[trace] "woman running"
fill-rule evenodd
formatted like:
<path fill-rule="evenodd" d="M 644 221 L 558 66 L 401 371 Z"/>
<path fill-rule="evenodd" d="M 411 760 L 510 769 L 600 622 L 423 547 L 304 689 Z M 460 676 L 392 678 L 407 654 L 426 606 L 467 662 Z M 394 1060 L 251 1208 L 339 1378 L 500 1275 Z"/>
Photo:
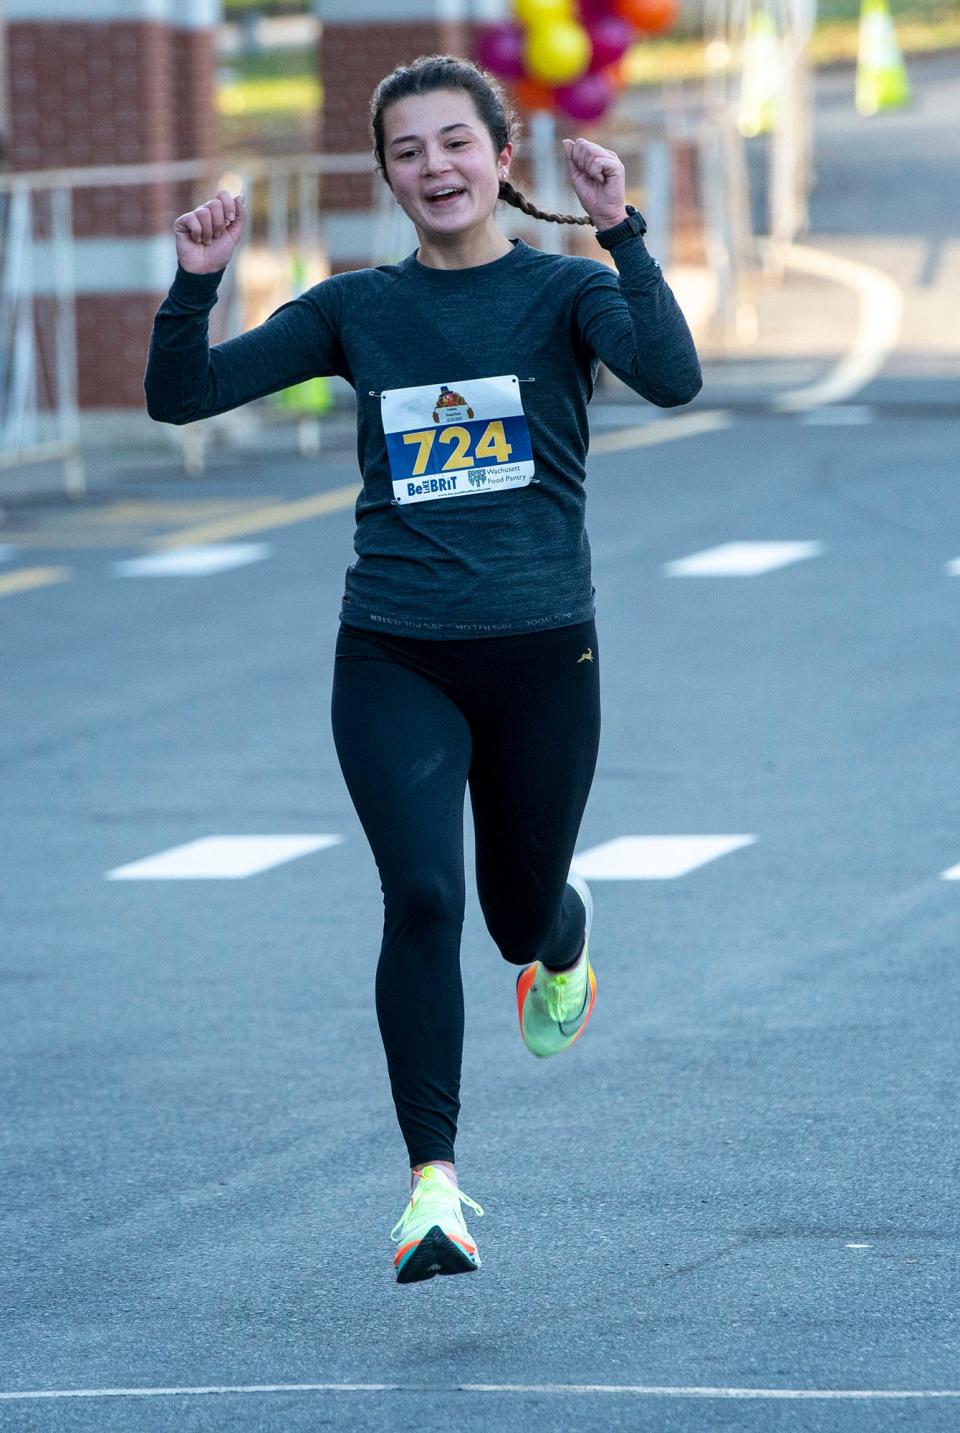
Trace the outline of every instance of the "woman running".
<path fill-rule="evenodd" d="M 145 379 L 148 412 L 176 425 L 209 417 L 317 375 L 340 375 L 355 388 L 362 487 L 356 506 L 355 562 L 348 566 L 335 651 L 331 725 L 341 770 L 379 870 L 385 913 L 374 995 L 392 1093 L 411 1168 L 410 1198 L 392 1234 L 398 1283 L 477 1270 L 481 1260 L 460 1206 L 483 1209 L 459 1188 L 455 1159 L 464 1023 L 460 946 L 465 894 L 462 812 L 468 786 L 475 831 L 477 892 L 486 925 L 504 960 L 520 968 L 516 988 L 520 1035 L 529 1052 L 543 1059 L 564 1052 L 584 1033 L 598 987 L 589 954 L 592 901 L 570 866 L 596 763 L 599 738 L 599 656 L 588 540 L 584 528 L 587 409 L 601 360 L 638 394 L 662 408 L 687 403 L 701 388 L 700 366 L 687 324 L 643 238 L 644 220 L 625 200 L 624 167 L 615 152 L 582 138 L 563 140 L 568 177 L 586 214 L 580 217 L 539 212 L 508 180 L 518 123 L 495 80 L 469 61 L 444 55 L 422 57 L 383 78 L 370 102 L 376 168 L 417 231 L 418 248 L 401 262 L 334 275 L 282 306 L 257 328 L 210 349 L 206 326 L 222 274 L 242 235 L 246 204 L 227 190 L 174 222 L 178 271 L 154 322 Z M 494 217 L 500 200 L 551 223 L 591 224 L 615 263 L 543 252 L 501 232 Z"/>

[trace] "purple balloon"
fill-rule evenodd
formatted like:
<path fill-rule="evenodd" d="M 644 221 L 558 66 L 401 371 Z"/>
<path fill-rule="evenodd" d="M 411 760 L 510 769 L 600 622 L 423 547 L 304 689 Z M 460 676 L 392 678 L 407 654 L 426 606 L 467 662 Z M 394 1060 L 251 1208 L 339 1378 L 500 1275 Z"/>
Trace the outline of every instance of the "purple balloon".
<path fill-rule="evenodd" d="M 508 21 L 481 32 L 477 41 L 476 57 L 479 63 L 498 77 L 511 80 L 522 78 L 526 72 L 523 55 L 524 31 L 520 25 Z"/>
<path fill-rule="evenodd" d="M 634 36 L 633 28 L 627 21 L 616 15 L 609 15 L 590 21 L 586 26 L 592 42 L 592 54 L 588 69 L 589 74 L 598 71 L 619 60 L 633 42 Z"/>
<path fill-rule="evenodd" d="M 606 77 L 598 73 L 586 73 L 570 85 L 556 88 L 554 93 L 557 105 L 574 120 L 589 121 L 601 118 L 606 111 L 614 97 L 614 90 Z"/>

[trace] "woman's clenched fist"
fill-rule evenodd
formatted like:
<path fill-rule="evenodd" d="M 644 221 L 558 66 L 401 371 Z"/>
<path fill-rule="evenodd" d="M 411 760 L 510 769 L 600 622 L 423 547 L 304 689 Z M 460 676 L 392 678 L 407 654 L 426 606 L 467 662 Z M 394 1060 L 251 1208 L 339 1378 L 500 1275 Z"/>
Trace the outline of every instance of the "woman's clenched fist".
<path fill-rule="evenodd" d="M 242 194 L 233 196 L 224 188 L 212 199 L 195 209 L 178 217 L 173 225 L 178 262 L 186 271 L 199 274 L 217 272 L 225 268 L 242 236 L 245 214 L 245 200 Z"/>
<path fill-rule="evenodd" d="M 563 140 L 568 177 L 582 205 L 595 227 L 599 229 L 615 226 L 626 218 L 625 199 L 625 173 L 623 163 L 614 151 L 582 138 Z"/>

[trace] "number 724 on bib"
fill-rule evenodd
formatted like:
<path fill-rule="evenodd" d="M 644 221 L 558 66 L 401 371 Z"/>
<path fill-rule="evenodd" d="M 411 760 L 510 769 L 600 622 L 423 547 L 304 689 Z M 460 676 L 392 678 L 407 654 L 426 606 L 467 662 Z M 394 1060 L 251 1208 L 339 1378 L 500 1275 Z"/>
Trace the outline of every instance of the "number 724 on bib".
<path fill-rule="evenodd" d="M 469 381 L 462 392 L 447 385 L 384 392 L 384 432 L 396 500 L 400 502 L 417 502 L 486 492 L 527 484 L 535 473 L 528 425 L 519 399 L 517 378 L 511 376 Z"/>

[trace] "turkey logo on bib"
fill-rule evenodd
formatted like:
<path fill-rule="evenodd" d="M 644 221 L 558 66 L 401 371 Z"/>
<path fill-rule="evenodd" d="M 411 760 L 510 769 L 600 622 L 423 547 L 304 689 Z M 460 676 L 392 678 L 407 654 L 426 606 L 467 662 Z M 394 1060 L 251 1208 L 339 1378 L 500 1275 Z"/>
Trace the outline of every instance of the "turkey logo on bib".
<path fill-rule="evenodd" d="M 445 385 L 441 385 L 440 393 L 436 401 L 432 416 L 435 423 L 461 423 L 474 418 L 474 410 L 469 407 L 465 398 Z"/>

